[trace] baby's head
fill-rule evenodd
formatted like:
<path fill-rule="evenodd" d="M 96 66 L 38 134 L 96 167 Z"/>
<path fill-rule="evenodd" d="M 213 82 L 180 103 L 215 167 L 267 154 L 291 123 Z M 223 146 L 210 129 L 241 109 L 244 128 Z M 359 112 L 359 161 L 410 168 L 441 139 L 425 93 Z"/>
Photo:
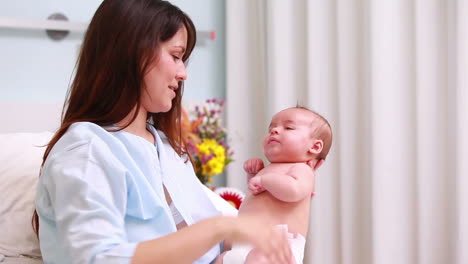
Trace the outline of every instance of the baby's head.
<path fill-rule="evenodd" d="M 319 161 L 325 159 L 330 149 L 332 141 L 332 133 L 331 128 L 327 120 L 317 113 L 304 107 L 293 107 L 281 111 L 274 115 L 270 124 L 268 133 L 265 138 L 263 143 L 264 153 L 267 159 L 273 163 L 279 162 L 284 163 L 304 162 L 312 160 Z"/>

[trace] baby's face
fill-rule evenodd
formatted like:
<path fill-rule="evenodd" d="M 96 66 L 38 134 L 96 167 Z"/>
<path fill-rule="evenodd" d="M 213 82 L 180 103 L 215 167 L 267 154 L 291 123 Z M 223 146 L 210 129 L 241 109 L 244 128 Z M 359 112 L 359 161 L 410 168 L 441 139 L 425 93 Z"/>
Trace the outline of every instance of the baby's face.
<path fill-rule="evenodd" d="M 276 114 L 272 119 L 270 124 L 268 133 L 263 142 L 264 154 L 270 162 L 303 162 L 310 159 L 309 149 L 313 144 L 312 131 L 313 133 L 313 122 L 316 118 L 315 114 L 304 109 L 294 108 L 290 108 L 282 111 Z"/>

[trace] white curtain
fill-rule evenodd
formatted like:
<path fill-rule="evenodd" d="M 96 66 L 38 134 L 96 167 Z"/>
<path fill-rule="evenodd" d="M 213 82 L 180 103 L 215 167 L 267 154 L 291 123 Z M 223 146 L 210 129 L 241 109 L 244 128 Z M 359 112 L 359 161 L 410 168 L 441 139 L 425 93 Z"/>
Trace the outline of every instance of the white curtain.
<path fill-rule="evenodd" d="M 316 110 L 329 119 L 334 131 L 334 140 L 331 152 L 316 181 L 317 195 L 313 200 L 305 263 L 340 264 L 468 264 L 468 2 L 461 0 L 226 0 L 227 23 L 227 125 L 236 161 L 228 166 L 228 185 L 246 190 L 242 162 L 251 157 L 262 157 L 261 141 L 265 133 L 271 116 L 279 110 L 300 104 Z"/>

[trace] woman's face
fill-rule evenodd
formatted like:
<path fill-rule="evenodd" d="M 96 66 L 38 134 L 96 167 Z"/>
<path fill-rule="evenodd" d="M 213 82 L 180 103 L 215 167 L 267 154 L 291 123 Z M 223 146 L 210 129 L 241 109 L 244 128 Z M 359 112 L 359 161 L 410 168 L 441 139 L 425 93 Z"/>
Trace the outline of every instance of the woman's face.
<path fill-rule="evenodd" d="M 185 80 L 187 76 L 184 62 L 181 60 L 185 52 L 187 43 L 187 30 L 183 25 L 172 38 L 165 42 L 161 43 L 156 59 L 149 68 L 149 69 L 144 78 L 144 82 L 146 89 L 143 90 L 141 96 L 141 104 L 144 110 L 153 113 L 166 112 L 170 110 L 172 106 L 172 101 L 175 97 L 179 82 Z"/>

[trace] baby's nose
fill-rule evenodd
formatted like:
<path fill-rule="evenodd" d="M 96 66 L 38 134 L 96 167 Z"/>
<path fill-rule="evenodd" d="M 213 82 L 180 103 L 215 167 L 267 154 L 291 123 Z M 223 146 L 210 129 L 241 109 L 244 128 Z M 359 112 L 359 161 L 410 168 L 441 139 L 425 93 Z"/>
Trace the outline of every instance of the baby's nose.
<path fill-rule="evenodd" d="M 279 134 L 279 132 L 278 128 L 274 127 L 276 128 L 272 128 L 270 131 L 271 134 Z"/>

